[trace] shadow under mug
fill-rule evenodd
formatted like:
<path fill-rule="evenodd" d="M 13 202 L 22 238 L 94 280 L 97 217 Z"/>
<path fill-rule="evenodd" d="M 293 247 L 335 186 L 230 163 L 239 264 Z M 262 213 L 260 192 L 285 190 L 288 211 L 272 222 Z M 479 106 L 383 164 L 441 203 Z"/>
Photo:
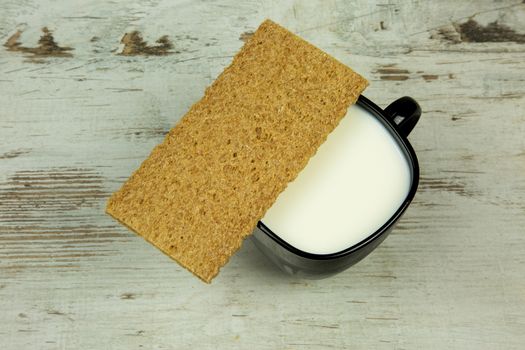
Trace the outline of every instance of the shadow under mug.
<path fill-rule="evenodd" d="M 411 183 L 405 199 L 396 212 L 380 228 L 358 243 L 338 252 L 327 254 L 314 254 L 300 250 L 284 241 L 260 220 L 251 237 L 256 247 L 279 268 L 286 273 L 306 278 L 319 279 L 331 276 L 340 272 L 355 264 L 364 258 L 370 253 L 386 238 L 411 202 L 416 192 L 419 181 L 419 167 L 416 155 L 412 147 L 408 141 L 407 137 L 419 120 L 421 113 L 420 107 L 416 101 L 410 97 L 403 97 L 396 100 L 383 110 L 370 100 L 361 95 L 356 103 L 378 119 L 394 138 L 407 159 L 411 173 Z"/>

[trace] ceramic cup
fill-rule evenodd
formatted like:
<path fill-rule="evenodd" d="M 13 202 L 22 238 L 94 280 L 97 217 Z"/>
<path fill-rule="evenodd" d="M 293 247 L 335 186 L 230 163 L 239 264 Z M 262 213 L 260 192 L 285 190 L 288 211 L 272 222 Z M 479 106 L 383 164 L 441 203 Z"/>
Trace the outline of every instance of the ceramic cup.
<path fill-rule="evenodd" d="M 411 202 L 416 192 L 419 181 L 419 167 L 416 155 L 412 147 L 408 141 L 407 137 L 418 121 L 421 114 L 421 109 L 417 102 L 409 97 L 403 97 L 396 100 L 383 110 L 364 96 L 359 97 L 357 104 L 376 118 L 386 129 L 397 143 L 407 160 L 411 174 L 411 180 L 408 192 L 402 203 L 392 216 L 378 229 L 359 242 L 340 251 L 328 254 L 314 254 L 299 249 L 289 244 L 280 237 L 278 232 L 274 232 L 264 224 L 264 219 L 259 222 L 251 237 L 254 243 L 264 255 L 283 271 L 291 275 L 296 275 L 301 277 L 318 279 L 328 277 L 344 270 L 357 263 L 373 251 L 390 233 Z"/>

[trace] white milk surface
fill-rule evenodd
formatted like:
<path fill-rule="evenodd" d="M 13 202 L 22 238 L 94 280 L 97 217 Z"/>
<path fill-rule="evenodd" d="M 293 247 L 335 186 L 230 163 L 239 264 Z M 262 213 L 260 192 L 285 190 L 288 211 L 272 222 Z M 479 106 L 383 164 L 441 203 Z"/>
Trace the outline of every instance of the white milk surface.
<path fill-rule="evenodd" d="M 380 122 L 376 118 L 361 107 L 353 105 L 345 116 L 294 181 L 290 183 L 261 221 L 277 235 L 294 247 L 310 253 L 323 254 L 339 252 L 361 241 L 373 233 L 387 221 L 398 209 L 408 194 L 411 178 L 409 163 L 394 139 Z"/>

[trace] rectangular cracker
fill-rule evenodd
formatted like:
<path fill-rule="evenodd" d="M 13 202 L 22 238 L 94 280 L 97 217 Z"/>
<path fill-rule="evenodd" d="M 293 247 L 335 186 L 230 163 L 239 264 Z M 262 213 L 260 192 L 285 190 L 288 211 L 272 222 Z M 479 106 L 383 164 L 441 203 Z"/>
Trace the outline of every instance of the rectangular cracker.
<path fill-rule="evenodd" d="M 112 195 L 107 204 L 107 213 L 143 237 L 208 284 L 239 247 L 290 181 L 295 178 L 367 85 L 367 81 L 345 65 L 270 20 L 266 20 L 234 58 L 232 62 L 206 91 L 204 97 L 195 104 L 120 189 Z"/>

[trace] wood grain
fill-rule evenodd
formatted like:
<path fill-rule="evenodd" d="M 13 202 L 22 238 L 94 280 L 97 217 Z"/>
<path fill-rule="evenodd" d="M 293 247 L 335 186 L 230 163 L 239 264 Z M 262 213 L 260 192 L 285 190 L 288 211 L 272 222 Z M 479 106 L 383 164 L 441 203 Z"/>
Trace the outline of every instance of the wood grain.
<path fill-rule="evenodd" d="M 267 2 L 199 1 L 85 2 L 79 5 L 64 1 L 3 0 L 0 18 L 0 38 L 3 44 L 20 29 L 20 46 L 35 48 L 46 26 L 59 47 L 71 48 L 72 57 L 37 57 L 0 48 L 0 348 L 5 349 L 35 348 L 42 349 L 236 348 L 285 349 L 521 349 L 525 341 L 525 106 L 525 4 L 520 1 L 423 2 L 271 1 Z M 397 229 L 371 256 L 345 272 L 325 281 L 294 280 L 276 271 L 248 241 L 211 286 L 203 285 L 172 261 L 103 214 L 105 199 L 125 180 L 231 60 L 247 36 L 268 16 L 364 74 L 371 83 L 366 95 L 384 107 L 399 96 L 410 95 L 420 101 L 424 114 L 410 138 L 420 158 L 422 177 L 419 192 Z M 122 55 L 124 34 L 137 31 L 149 47 L 166 34 L 173 45 L 168 55 Z"/>

